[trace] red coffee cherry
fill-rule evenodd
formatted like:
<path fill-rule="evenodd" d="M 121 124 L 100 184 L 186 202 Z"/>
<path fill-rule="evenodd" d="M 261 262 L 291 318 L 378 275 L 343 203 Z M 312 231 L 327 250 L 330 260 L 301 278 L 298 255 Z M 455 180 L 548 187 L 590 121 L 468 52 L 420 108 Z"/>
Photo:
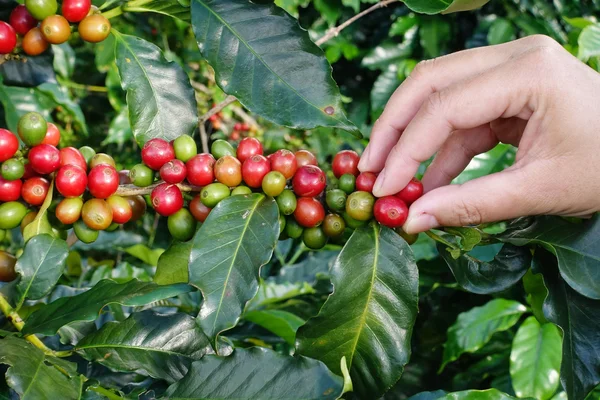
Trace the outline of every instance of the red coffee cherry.
<path fill-rule="evenodd" d="M 359 174 L 358 167 L 358 163 L 360 159 L 359 155 L 355 151 L 349 150 L 345 150 L 337 153 L 334 158 L 332 164 L 332 170 L 337 179 L 338 178 L 345 174 L 350 174 L 356 176 Z"/>
<path fill-rule="evenodd" d="M 52 173 L 60 167 L 60 152 L 56 147 L 46 144 L 41 144 L 33 147 L 29 152 L 28 158 L 32 168 L 38 173 L 44 175 Z"/>
<path fill-rule="evenodd" d="M 119 183 L 119 175 L 115 168 L 109 165 L 103 164 L 92 168 L 88 176 L 88 187 L 90 192 L 93 197 L 101 199 L 105 199 L 111 196 L 117 191 Z"/>
<path fill-rule="evenodd" d="M 66 165 L 59 169 L 55 179 L 55 185 L 57 190 L 65 197 L 79 197 L 85 192 L 88 182 L 86 171 L 80 167 L 75 165 Z"/>
<path fill-rule="evenodd" d="M 414 202 L 423 195 L 424 188 L 422 183 L 417 179 L 413 177 L 406 187 L 396 194 L 397 197 L 403 201 L 408 205 L 412 204 Z"/>
<path fill-rule="evenodd" d="M 227 155 L 220 158 L 216 163 L 214 167 L 214 171 L 215 177 L 218 181 L 229 187 L 234 187 L 239 185 L 242 181 L 242 167 L 240 161 L 236 158 L 232 156 Z"/>
<path fill-rule="evenodd" d="M 113 218 L 113 222 L 119 224 L 123 224 L 128 222 L 132 218 L 133 212 L 132 207 L 126 199 L 120 196 L 116 195 L 111 195 L 106 201 L 110 207 L 112 211 Z"/>
<path fill-rule="evenodd" d="M 0 162 L 3 162 L 13 157 L 17 151 L 19 147 L 19 143 L 17 137 L 9 131 L 5 129 L 0 129 Z"/>
<path fill-rule="evenodd" d="M 237 157 L 242 164 L 248 159 L 256 155 L 263 155 L 263 147 L 261 143 L 258 139 L 250 137 L 246 137 L 240 141 L 237 150 Z M 238 131 L 241 129 L 235 129 Z"/>
<path fill-rule="evenodd" d="M 181 161 L 177 159 L 173 159 L 162 166 L 160 170 L 160 176 L 164 181 L 168 183 L 175 184 L 182 182 L 186 178 L 187 172 L 186 165 Z"/>
<path fill-rule="evenodd" d="M 142 161 L 149 167 L 154 170 L 158 170 L 166 163 L 174 159 L 175 157 L 174 147 L 168 142 L 162 139 L 156 138 L 148 141 L 144 146 L 141 153 Z"/>
<path fill-rule="evenodd" d="M 299 168 L 296 173 L 293 179 L 292 184 L 294 192 L 299 196 L 306 197 L 314 197 L 319 195 L 326 188 L 326 178 L 324 173 L 318 166 L 308 165 Z"/>
<path fill-rule="evenodd" d="M 242 167 L 242 176 L 244 181 L 248 186 L 253 188 L 257 188 L 261 187 L 262 181 L 265 175 L 271 171 L 271 167 L 268 159 L 261 155 L 255 155 L 245 160 Z"/>
<path fill-rule="evenodd" d="M 295 154 L 290 151 L 285 149 L 280 149 L 271 155 L 269 159 L 271 163 L 271 168 L 273 171 L 277 171 L 283 174 L 286 179 L 291 179 L 297 171 L 298 165 Z"/>
<path fill-rule="evenodd" d="M 60 149 L 60 165 L 62 166 L 71 165 L 75 165 L 79 167 L 85 171 L 87 171 L 87 163 L 84 157 L 81 152 L 77 149 L 73 147 L 68 147 Z"/>
<path fill-rule="evenodd" d="M 151 201 L 156 212 L 163 216 L 169 216 L 180 210 L 183 206 L 184 202 L 182 194 L 180 190 L 176 185 L 172 185 L 167 183 L 163 183 L 156 187 L 151 194 Z"/>
<path fill-rule="evenodd" d="M 11 181 L 6 180 L 0 175 L 0 202 L 7 202 L 16 201 L 20 198 L 21 194 L 22 186 L 22 181 L 19 179 Z"/>
<path fill-rule="evenodd" d="M 43 178 L 39 177 L 33 177 L 25 181 L 21 189 L 21 195 L 24 200 L 29 204 L 35 206 L 40 206 L 44 201 L 47 195 L 49 188 L 49 181 Z"/>
<path fill-rule="evenodd" d="M 25 162 L 27 163 L 24 163 L 24 173 L 22 177 L 23 181 L 24 180 L 34 177 L 39 176 L 39 174 L 35 171 L 34 171 L 29 162 Z"/>
<path fill-rule="evenodd" d="M 295 155 L 297 162 L 297 167 L 299 168 L 303 166 L 310 165 L 318 165 L 317 159 L 316 158 L 314 154 L 309 151 L 305 150 L 300 150 L 295 153 Z"/>
<path fill-rule="evenodd" d="M 323 206 L 317 199 L 308 197 L 302 197 L 297 200 L 297 205 L 293 215 L 298 224 L 306 228 L 311 228 L 321 224 L 325 217 L 325 211 Z"/>
<path fill-rule="evenodd" d="M 60 141 L 60 132 L 58 128 L 55 124 L 48 122 L 47 125 L 47 132 L 42 143 L 42 144 L 46 144 L 54 146 L 58 146 Z"/>
<path fill-rule="evenodd" d="M 211 154 L 203 153 L 195 156 L 186 162 L 187 176 L 187 181 L 191 184 L 197 186 L 205 186 L 210 184 L 215 180 L 214 173 L 215 158 Z"/>
<path fill-rule="evenodd" d="M 37 26 L 37 20 L 28 12 L 27 8 L 23 5 L 19 5 L 14 8 L 10 15 L 9 19 L 9 23 L 14 29 L 17 34 L 24 35 L 32 29 Z"/>
<path fill-rule="evenodd" d="M 363 191 L 371 193 L 373 189 L 377 176 L 375 173 L 369 172 L 364 172 L 359 174 L 357 178 L 355 183 L 356 191 Z"/>
<path fill-rule="evenodd" d="M 0 54 L 8 54 L 12 52 L 16 46 L 17 40 L 16 33 L 12 26 L 7 23 L 3 21 L 0 21 Z"/>
<path fill-rule="evenodd" d="M 189 204 L 189 210 L 196 220 L 200 222 L 204 222 L 208 216 L 212 209 L 204 205 L 200 199 L 200 195 L 196 195 Z"/>
<path fill-rule="evenodd" d="M 62 14 L 69 22 L 76 23 L 82 21 L 88 14 L 91 8 L 91 0 L 64 0 L 62 4 Z"/>
<path fill-rule="evenodd" d="M 402 226 L 406 222 L 408 215 L 408 207 L 402 200 L 395 196 L 387 196 L 382 198 L 377 199 L 374 205 L 373 214 L 377 222 L 389 228 L 397 228 Z"/>

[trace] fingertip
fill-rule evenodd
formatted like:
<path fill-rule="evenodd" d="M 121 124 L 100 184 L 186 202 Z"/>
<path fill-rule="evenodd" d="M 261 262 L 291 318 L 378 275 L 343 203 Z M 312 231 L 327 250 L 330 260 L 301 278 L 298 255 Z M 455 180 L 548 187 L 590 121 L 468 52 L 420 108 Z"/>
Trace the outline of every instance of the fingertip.
<path fill-rule="evenodd" d="M 409 217 L 405 223 L 403 229 L 406 233 L 411 234 L 415 234 L 427 231 L 440 226 L 439 222 L 435 216 L 424 212 L 416 213 L 409 214 Z"/>

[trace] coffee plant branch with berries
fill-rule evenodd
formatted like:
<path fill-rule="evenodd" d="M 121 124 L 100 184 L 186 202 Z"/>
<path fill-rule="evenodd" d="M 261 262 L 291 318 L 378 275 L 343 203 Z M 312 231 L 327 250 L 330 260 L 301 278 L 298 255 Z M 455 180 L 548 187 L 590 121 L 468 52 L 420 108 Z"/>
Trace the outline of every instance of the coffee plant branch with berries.
<path fill-rule="evenodd" d="M 395 195 L 377 198 L 372 193 L 377 174 L 356 168 L 368 134 L 395 89 L 408 77 L 418 61 L 473 47 L 502 43 L 531 34 L 549 35 L 600 72 L 598 1 L 436 0 L 277 1 L 219 0 L 0 0 L 0 375 L 0 399 L 363 399 L 600 400 L 600 221 L 598 216 L 585 220 L 540 216 L 467 227 L 445 227 L 414 236 L 401 230 L 412 204 L 424 194 L 420 180 L 429 160 L 409 184 Z M 508 168 L 515 161 L 515 147 L 503 144 L 477 157 L 453 183 L 461 183 Z"/>

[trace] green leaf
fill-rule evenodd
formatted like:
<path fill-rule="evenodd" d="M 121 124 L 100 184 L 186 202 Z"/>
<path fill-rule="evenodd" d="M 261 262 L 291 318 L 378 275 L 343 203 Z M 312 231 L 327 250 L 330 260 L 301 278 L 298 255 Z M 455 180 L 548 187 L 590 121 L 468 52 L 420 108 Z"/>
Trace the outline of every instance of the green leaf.
<path fill-rule="evenodd" d="M 412 10 L 419 13 L 430 14 L 437 14 L 442 12 L 446 13 L 471 10 L 478 8 L 485 4 L 490 0 L 412 0 L 404 0 L 404 3 Z"/>
<path fill-rule="evenodd" d="M 554 324 L 548 323 L 541 325 L 533 315 L 521 325 L 514 338 L 510 358 L 510 374 L 514 390 L 518 397 L 531 397 L 541 400 L 546 400 L 551 398 L 558 388 L 562 356 L 561 352 L 562 338 L 558 328 Z"/>
<path fill-rule="evenodd" d="M 443 229 L 448 233 L 452 235 L 460 237 L 460 247 L 462 251 L 468 252 L 472 250 L 481 242 L 482 238 L 482 234 L 480 230 L 476 228 L 466 227 L 450 227 Z"/>
<path fill-rule="evenodd" d="M 19 87 L 7 86 L 2 84 L 2 78 L 0 75 L 0 101 L 3 107 L 7 126 L 10 131 L 16 134 L 18 121 L 25 113 L 32 111 L 36 111 L 43 115 L 47 121 L 52 121 L 49 109 L 46 108 L 46 104 L 39 97 L 34 89 Z"/>
<path fill-rule="evenodd" d="M 415 15 L 411 13 L 411 14 L 399 17 L 395 21 L 390 28 L 388 35 L 391 37 L 396 36 L 401 36 L 405 34 L 412 28 L 418 24 L 419 20 Z"/>
<path fill-rule="evenodd" d="M 489 45 L 495 45 L 511 41 L 516 38 L 516 31 L 512 23 L 508 20 L 504 18 L 497 18 L 492 24 L 488 32 L 487 39 Z"/>
<path fill-rule="evenodd" d="M 312 0 L 315 8 L 330 27 L 334 26 L 341 15 L 342 9 L 340 6 L 339 2 L 330 0 Z"/>
<path fill-rule="evenodd" d="M 208 355 L 194 362 L 188 374 L 181 380 L 168 388 L 166 395 L 170 400 L 187 399 L 282 399 L 288 400 L 299 399 L 337 399 L 342 393 L 343 379 L 331 373 L 322 362 L 303 357 L 289 357 L 264 348 L 255 348 L 245 349 L 237 348 L 232 355 L 225 357 Z"/>
<path fill-rule="evenodd" d="M 62 297 L 38 309 L 28 318 L 22 332 L 26 335 L 36 333 L 47 335 L 53 335 L 63 326 L 76 321 L 94 321 L 104 306 L 115 303 L 127 306 L 142 306 L 160 300 L 169 298 L 193 291 L 190 286 L 182 284 L 167 286 L 160 286 L 153 283 L 134 280 L 121 284 L 108 280 L 103 280 L 87 291 L 72 297 Z"/>
<path fill-rule="evenodd" d="M 68 113 L 73 122 L 80 130 L 83 134 L 87 136 L 88 132 L 85 118 L 80 106 L 71 99 L 68 91 L 64 87 L 54 83 L 45 83 L 37 86 L 38 95 L 47 96 L 50 101 L 57 105 L 62 107 L 64 111 Z"/>
<path fill-rule="evenodd" d="M 443 361 L 439 371 L 442 371 L 447 364 L 458 359 L 460 355 L 467 352 L 472 353 L 482 348 L 492 337 L 495 333 L 507 330 L 516 324 L 524 312 L 526 312 L 526 307 L 516 301 L 503 299 L 495 299 L 490 301 L 483 306 L 473 308 L 466 312 L 461 313 L 454 324 L 448 330 L 448 337 L 444 347 Z"/>
<path fill-rule="evenodd" d="M 447 46 L 451 36 L 451 27 L 448 21 L 439 17 L 428 17 L 421 20 L 420 31 L 420 43 L 425 51 L 425 56 L 428 58 L 432 58 L 437 57 L 443 54 L 447 51 Z"/>
<path fill-rule="evenodd" d="M 96 66 L 100 72 L 106 72 L 114 65 L 115 57 L 115 40 L 113 35 L 109 35 L 105 40 L 101 42 L 94 45 L 95 61 Z"/>
<path fill-rule="evenodd" d="M 133 133 L 131 129 L 129 118 L 129 112 L 127 107 L 122 107 L 119 111 L 117 115 L 113 119 L 110 124 L 106 138 L 102 142 L 103 147 L 108 144 L 115 144 L 122 146 L 127 142 L 133 138 Z"/>
<path fill-rule="evenodd" d="M 75 364 L 53 357 L 45 355 L 44 352 L 23 339 L 9 336 L 0 340 L 0 364 L 6 364 L 10 366 L 6 373 L 6 382 L 19 396 L 23 400 L 50 399 L 79 399 L 81 394 L 83 379 L 76 372 Z"/>
<path fill-rule="evenodd" d="M 21 277 L 16 287 L 17 297 L 17 309 L 20 309 L 26 299 L 38 300 L 48 294 L 56 284 L 61 276 L 65 265 L 69 250 L 67 244 L 64 240 L 54 238 L 48 234 L 43 234 L 33 237 L 26 245 L 23 253 L 16 263 L 15 268 Z"/>
<path fill-rule="evenodd" d="M 189 369 L 192 362 L 201 358 L 206 354 L 214 353 L 207 338 L 191 316 L 182 313 L 166 315 L 158 314 L 150 310 L 131 314 L 124 322 L 108 322 L 97 331 L 87 336 L 79 342 L 75 349 L 87 359 L 101 364 L 116 371 L 129 371 L 159 379 L 163 379 L 171 383 L 182 379 Z"/>
<path fill-rule="evenodd" d="M 459 392 L 449 393 L 445 395 L 436 400 L 512 400 L 517 398 L 508 395 L 495 389 L 489 389 L 487 390 L 468 390 Z"/>
<path fill-rule="evenodd" d="M 160 256 L 164 253 L 164 249 L 156 248 L 157 249 L 152 249 L 145 245 L 141 244 L 137 244 L 123 249 L 126 253 L 132 256 L 137 258 L 147 264 L 152 266 L 156 266 L 158 262 Z"/>
<path fill-rule="evenodd" d="M 531 243 L 540 245 L 554 254 L 558 260 L 558 266 L 563 279 L 574 289 L 583 295 L 593 299 L 600 299 L 600 216 L 596 215 L 589 220 L 579 223 L 573 223 L 559 217 L 545 216 L 533 218 L 518 219 L 512 222 L 505 232 L 497 236 L 499 240 L 519 246 L 523 246 Z"/>
<path fill-rule="evenodd" d="M 356 230 L 347 243 L 331 269 L 331 278 L 334 289 L 316 317 L 310 319 L 297 333 L 297 350 L 300 354 L 323 361 L 334 372 L 340 374 L 340 358 L 346 357 L 355 392 L 364 398 L 378 398 L 400 378 L 411 351 L 410 340 L 417 313 L 418 299 L 418 271 L 410 248 L 402 238 L 390 229 L 373 224 Z"/>
<path fill-rule="evenodd" d="M 446 394 L 446 392 L 442 390 L 438 390 L 436 391 L 426 392 L 422 392 L 412 396 L 407 400 L 436 400 L 442 397 Z"/>
<path fill-rule="evenodd" d="M 531 306 L 532 312 L 539 322 L 543 324 L 548 322 L 543 312 L 543 304 L 548 294 L 548 291 L 544 283 L 543 275 L 539 274 L 534 274 L 530 268 L 523 277 L 523 285 L 525 292 L 527 295 L 527 303 Z"/>
<path fill-rule="evenodd" d="M 515 159 L 516 150 L 512 145 L 500 144 L 488 152 L 475 156 L 464 171 L 459 176 L 452 181 L 456 184 L 461 184 L 471 180 L 497 172 L 499 172 L 512 165 Z"/>
<path fill-rule="evenodd" d="M 56 82 L 56 78 L 52 63 L 52 53 L 49 51 L 37 57 L 26 57 L 26 62 L 23 58 L 19 60 L 9 60 L 0 65 L 0 74 L 3 78 L 4 84 L 25 87 L 33 87 L 46 82 Z"/>
<path fill-rule="evenodd" d="M 382 113 L 390 97 L 402 82 L 402 81 L 398 76 L 398 65 L 392 64 L 382 73 L 381 73 L 374 83 L 370 94 L 371 106 L 371 120 L 377 120 Z"/>
<path fill-rule="evenodd" d="M 178 242 L 174 243 L 159 257 L 156 272 L 154 278 L 154 282 L 160 285 L 165 285 L 179 283 L 188 283 L 188 265 L 193 244 L 191 240 L 187 242 Z"/>
<path fill-rule="evenodd" d="M 338 87 L 332 77 L 332 70 L 321 49 L 310 40 L 308 33 L 299 26 L 297 21 L 283 10 L 272 4 L 257 4 L 242 0 L 193 0 L 191 8 L 192 25 L 201 53 L 215 71 L 216 84 L 226 93 L 235 96 L 246 108 L 277 124 L 298 129 L 310 129 L 320 126 L 334 127 L 346 130 L 360 137 L 360 132 L 345 116 Z"/>
<path fill-rule="evenodd" d="M 135 0 L 127 2 L 123 6 L 123 10 L 129 12 L 153 12 L 169 16 L 175 18 L 177 18 L 185 22 L 190 22 L 190 8 L 184 6 L 177 1 L 173 0 Z"/>
<path fill-rule="evenodd" d="M 531 253 L 528 247 L 519 247 L 511 245 L 504 245 L 498 254 L 489 262 L 480 260 L 468 254 L 462 254 L 458 259 L 454 259 L 448 251 L 446 245 L 438 243 L 437 246 L 439 253 L 448 265 L 460 286 L 468 291 L 479 294 L 488 294 L 502 291 L 516 284 L 525 274 L 530 267 L 531 259 Z"/>
<path fill-rule="evenodd" d="M 66 79 L 69 79 L 73 74 L 75 67 L 75 53 L 71 46 L 67 42 L 59 45 L 51 45 L 54 53 L 53 66 L 55 71 L 61 76 Z"/>
<path fill-rule="evenodd" d="M 573 27 L 579 29 L 583 29 L 590 25 L 593 25 L 595 22 L 592 20 L 587 18 L 581 17 L 577 17 L 573 18 L 563 17 L 563 20 Z"/>
<path fill-rule="evenodd" d="M 579 49 L 578 58 L 579 58 L 585 61 L 592 57 L 596 56 L 600 56 L 600 22 L 592 25 L 586 26 L 582 31 L 578 39 L 578 45 Z"/>
<path fill-rule="evenodd" d="M 387 69 L 389 65 L 396 64 L 400 61 L 409 57 L 412 55 L 413 47 L 411 42 L 407 41 L 402 43 L 386 42 L 376 47 L 366 54 L 361 63 L 362 66 L 372 70 L 379 69 Z"/>
<path fill-rule="evenodd" d="M 582 399 L 600 383 L 600 338 L 598 334 L 600 330 L 600 301 L 591 299 L 581 295 L 571 288 L 563 279 L 556 266 L 556 259 L 548 252 L 539 249 L 534 256 L 533 273 L 542 272 L 549 293 L 543 305 L 544 314 L 549 321 L 559 326 L 563 332 L 562 364 L 560 377 L 569 399 Z"/>
<path fill-rule="evenodd" d="M 200 289 L 204 297 L 199 316 L 200 325 L 206 334 L 215 342 L 220 333 L 235 326 L 247 302 L 257 293 L 259 268 L 270 260 L 279 235 L 278 209 L 275 201 L 261 194 L 253 194 L 242 196 L 234 196 L 221 201 L 212 211 L 207 219 L 195 235 L 189 263 L 189 283 Z"/>
<path fill-rule="evenodd" d="M 116 51 L 116 61 L 122 81 L 122 88 L 127 91 L 127 102 L 132 131 L 140 147 L 147 141 L 153 138 L 161 138 L 169 141 L 185 134 L 191 134 L 197 126 L 197 107 L 194 92 L 190 84 L 188 76 L 178 64 L 166 60 L 161 50 L 155 45 L 140 38 L 119 33 L 113 29 L 112 33 L 115 39 Z"/>
<path fill-rule="evenodd" d="M 289 344 L 293 346 L 295 342 L 296 330 L 306 322 L 303 319 L 289 312 L 281 310 L 258 310 L 256 311 L 251 311 L 244 314 L 244 319 L 260 326 L 270 331 L 285 340 Z"/>

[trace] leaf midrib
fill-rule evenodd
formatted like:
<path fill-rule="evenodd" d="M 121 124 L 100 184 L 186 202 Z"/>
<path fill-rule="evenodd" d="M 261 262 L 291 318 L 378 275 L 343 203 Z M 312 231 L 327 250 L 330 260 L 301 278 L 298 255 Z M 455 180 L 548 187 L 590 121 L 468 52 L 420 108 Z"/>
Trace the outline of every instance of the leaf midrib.
<path fill-rule="evenodd" d="M 45 261 L 52 247 L 52 245 L 55 241 L 57 239 L 52 239 L 51 243 L 48 247 L 43 256 L 34 273 L 29 281 L 29 283 L 26 288 L 23 292 L 16 309 L 19 310 L 22 306 L 33 284 L 34 280 L 37 276 L 40 269 L 42 265 Z"/>
<path fill-rule="evenodd" d="M 91 345 L 77 346 L 74 350 L 81 350 L 101 348 L 105 348 L 124 349 L 134 351 L 147 351 L 157 353 L 162 353 L 164 354 L 182 356 L 188 358 L 192 358 L 192 356 L 190 355 L 173 351 L 156 348 L 155 347 L 135 346 L 119 344 L 95 344 Z"/>

